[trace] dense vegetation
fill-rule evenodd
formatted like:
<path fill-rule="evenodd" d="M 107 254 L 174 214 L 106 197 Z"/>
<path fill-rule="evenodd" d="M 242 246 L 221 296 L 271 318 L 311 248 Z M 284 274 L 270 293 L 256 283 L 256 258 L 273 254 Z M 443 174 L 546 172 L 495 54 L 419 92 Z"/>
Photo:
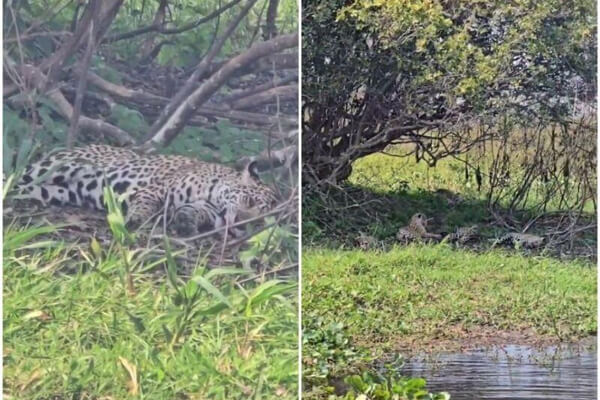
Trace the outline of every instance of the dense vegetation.
<path fill-rule="evenodd" d="M 171 399 L 297 398 L 297 321 L 297 154 L 297 3 L 293 0 L 241 0 L 196 2 L 184 0 L 36 1 L 4 2 L 4 101 L 3 170 L 8 180 L 3 192 L 4 208 L 4 395 L 8 398 L 119 398 Z M 105 193 L 109 208 L 108 216 L 85 210 L 35 210 L 30 203 L 14 200 L 8 190 L 28 161 L 57 148 L 90 144 L 102 143 L 170 154 L 179 154 L 236 167 L 256 159 L 261 179 L 274 186 L 283 201 L 278 213 L 249 228 L 239 241 L 225 244 L 221 238 L 206 237 L 191 241 L 127 230 L 117 203 Z"/>
<path fill-rule="evenodd" d="M 596 4 L 590 0 L 560 1 L 390 0 L 309 0 L 302 2 L 303 136 L 303 299 L 304 381 L 309 397 L 324 399 L 330 392 L 345 393 L 361 383 L 347 376 L 378 373 L 373 363 L 385 352 L 411 354 L 424 350 L 436 352 L 448 348 L 515 343 L 542 345 L 549 342 L 572 341 L 596 333 L 596 176 Z M 428 230 L 442 236 L 459 228 L 476 228 L 477 239 L 460 244 L 417 243 L 403 248 L 394 235 L 418 212 L 430 217 Z M 499 244 L 506 233 L 539 237 L 545 244 L 533 250 L 517 244 L 505 247 Z M 377 398 L 373 391 L 362 398 Z"/>
<path fill-rule="evenodd" d="M 356 162 L 348 182 L 338 188 L 332 188 L 324 195 L 315 194 L 303 199 L 302 311 L 303 337 L 303 378 L 308 397 L 323 399 L 332 391 L 344 392 L 352 387 L 344 378 L 356 374 L 374 374 L 374 362 L 399 352 L 408 357 L 423 352 L 451 351 L 467 347 L 484 347 L 516 343 L 542 347 L 550 343 L 571 342 L 597 334 L 596 308 L 597 304 L 596 235 L 592 230 L 575 235 L 575 246 L 548 235 L 548 248 L 536 251 L 499 246 L 492 249 L 493 240 L 507 230 L 491 217 L 485 199 L 477 189 L 475 178 L 465 180 L 462 162 L 444 159 L 434 168 L 406 159 L 383 154 L 374 154 Z M 422 212 L 433 218 L 431 228 L 433 232 L 449 231 L 458 226 L 479 225 L 482 238 L 467 245 L 416 243 L 405 247 L 394 240 L 394 234 L 415 212 Z M 374 237 L 374 245 L 368 249 L 357 249 L 356 240 L 363 233 Z M 451 205 L 449 200 L 461 200 L 458 204 Z"/>
<path fill-rule="evenodd" d="M 489 193 L 489 203 L 494 206 L 507 199 L 512 209 L 523 208 L 532 190 L 545 189 L 536 206 L 543 213 L 550 198 L 571 197 L 562 201 L 561 208 L 575 211 L 587 202 L 595 202 L 595 136 L 596 48 L 595 3 L 590 1 L 501 2 L 412 0 L 408 1 L 328 1 L 312 0 L 303 3 L 303 183 L 310 186 L 338 183 L 350 176 L 353 161 L 384 149 L 391 144 L 403 144 L 401 156 L 410 156 L 434 166 L 443 158 L 461 156 L 466 174 L 476 177 L 478 186 Z"/>
<path fill-rule="evenodd" d="M 4 392 L 11 398 L 45 399 L 50 398 L 140 398 L 157 399 L 174 398 L 191 399 L 208 397 L 218 399 L 270 397 L 276 393 L 283 398 L 297 398 L 297 311 L 294 298 L 295 284 L 272 280 L 254 285 L 251 272 L 238 269 L 209 269 L 201 263 L 190 278 L 177 277 L 177 267 L 171 255 L 150 262 L 140 249 L 120 249 L 117 245 L 103 250 L 93 246 L 88 249 L 42 239 L 40 235 L 53 228 L 21 229 L 9 226 L 4 235 Z M 167 280 L 160 267 L 166 262 L 169 273 Z M 246 279 L 241 285 L 231 281 L 232 276 Z"/>
<path fill-rule="evenodd" d="M 331 251 L 324 249 L 307 251 L 305 258 L 303 282 L 303 304 L 308 324 L 318 316 L 324 320 L 343 323 L 355 342 L 383 350 L 386 346 L 403 345 L 412 350 L 427 348 L 431 343 L 446 341 L 460 345 L 461 340 L 479 329 L 493 335 L 503 331 L 522 332 L 532 330 L 540 336 L 554 336 L 555 340 L 567 341 L 596 334 L 596 270 L 583 263 L 566 264 L 547 258 L 534 258 L 494 251 L 479 255 L 466 251 L 454 251 L 447 245 L 431 246 L 414 245 L 379 254 L 348 250 Z"/>

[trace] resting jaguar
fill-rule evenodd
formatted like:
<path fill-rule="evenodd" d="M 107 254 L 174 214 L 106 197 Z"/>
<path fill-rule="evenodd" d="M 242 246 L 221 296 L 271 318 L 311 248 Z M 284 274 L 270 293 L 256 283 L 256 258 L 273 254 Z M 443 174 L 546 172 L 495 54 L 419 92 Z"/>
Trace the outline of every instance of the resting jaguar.
<path fill-rule="evenodd" d="M 278 204 L 274 192 L 259 181 L 251 163 L 241 172 L 223 165 L 209 163 L 181 156 L 165 155 L 141 155 L 131 150 L 103 145 L 90 146 L 57 152 L 28 167 L 15 188 L 22 197 L 40 200 L 43 204 L 85 206 L 104 210 L 103 192 L 106 184 L 124 198 L 123 207 L 128 224 L 137 226 L 163 214 L 165 207 L 170 221 L 174 221 L 178 227 L 188 233 L 214 227 L 229 226 L 240 220 L 256 216 L 273 209 Z"/>

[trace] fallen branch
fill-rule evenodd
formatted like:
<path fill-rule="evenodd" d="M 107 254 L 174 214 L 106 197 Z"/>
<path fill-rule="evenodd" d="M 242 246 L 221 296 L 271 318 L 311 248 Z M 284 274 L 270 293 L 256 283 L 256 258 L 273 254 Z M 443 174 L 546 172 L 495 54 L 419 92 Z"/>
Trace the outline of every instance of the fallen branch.
<path fill-rule="evenodd" d="M 94 119 L 84 116 L 80 116 L 79 121 L 80 127 L 91 130 L 95 132 L 109 136 L 120 145 L 129 145 L 135 142 L 133 138 L 126 132 L 115 126 L 98 119 Z M 74 112 L 72 105 L 67 100 L 59 89 L 53 89 L 45 93 L 55 104 L 60 115 L 67 120 L 71 120 Z M 36 67 L 29 65 L 21 66 L 22 73 L 41 93 L 47 80 L 46 76 Z"/>
<path fill-rule="evenodd" d="M 156 95 L 139 90 L 131 89 L 121 85 L 115 84 L 102 78 L 89 70 L 88 75 L 89 83 L 106 92 L 111 95 L 137 103 L 148 104 L 162 106 L 168 102 L 168 98 Z M 82 70 L 75 71 L 80 74 Z"/>
<path fill-rule="evenodd" d="M 298 146 L 294 144 L 277 150 L 266 150 L 262 152 L 257 156 L 245 157 L 241 158 L 236 164 L 239 166 L 245 165 L 251 162 L 255 162 L 258 170 L 263 171 L 283 166 L 290 168 L 292 164 L 297 162 L 298 158 Z M 298 132 L 293 131 L 295 135 Z"/>
<path fill-rule="evenodd" d="M 255 107 L 270 103 L 277 100 L 278 97 L 280 101 L 296 100 L 298 96 L 298 85 L 294 84 L 295 85 L 280 86 L 243 98 L 231 103 L 231 107 L 234 109 L 246 109 Z"/>
<path fill-rule="evenodd" d="M 223 100 L 226 103 L 231 103 L 237 100 L 272 88 L 277 87 L 277 85 L 283 85 L 292 82 L 298 82 L 298 75 L 293 75 L 291 76 L 277 80 L 272 80 L 264 84 L 260 85 L 247 89 L 242 90 L 238 90 L 233 92 Z"/>
<path fill-rule="evenodd" d="M 198 108 L 198 114 L 208 116 L 226 118 L 237 121 L 252 123 L 259 125 L 274 125 L 279 123 L 286 127 L 295 127 L 298 125 L 298 121 L 296 117 L 292 117 L 276 116 L 257 113 L 253 113 L 242 111 L 221 109 L 210 106 L 206 106 Z"/>
<path fill-rule="evenodd" d="M 112 83 L 89 71 L 88 74 L 88 81 L 99 89 L 114 97 L 126 100 L 135 104 L 163 106 L 169 102 L 168 98 L 152 94 L 141 90 L 131 89 L 124 86 Z M 245 122 L 260 125 L 271 125 L 279 123 L 291 127 L 297 125 L 297 119 L 289 117 L 267 115 L 263 114 L 217 108 L 213 106 L 205 106 L 197 109 L 197 114 L 203 116 L 225 118 L 241 122 Z M 201 122 L 195 121 L 194 124 L 198 124 Z"/>
<path fill-rule="evenodd" d="M 166 122 L 153 136 L 145 138 L 145 144 L 153 144 L 166 145 L 172 141 L 183 128 L 190 117 L 197 112 L 197 109 L 204 103 L 237 71 L 263 57 L 298 45 L 298 34 L 292 34 L 288 35 L 283 35 L 271 40 L 259 43 L 253 46 L 246 52 L 232 59 L 210 78 L 207 80 L 197 89 L 180 105 L 174 111 Z"/>
<path fill-rule="evenodd" d="M 292 53 L 278 54 L 273 54 L 262 59 L 257 62 L 242 69 L 236 72 L 233 76 L 239 76 L 253 73 L 257 74 L 262 72 L 275 70 L 291 70 L 298 71 L 298 52 L 290 52 Z M 230 59 L 212 63 L 206 70 L 204 74 L 199 76 L 198 79 L 201 80 L 210 76 L 216 72 L 231 60 L 238 56 L 235 56 Z M 192 71 L 187 69 L 186 73 L 190 73 Z"/>

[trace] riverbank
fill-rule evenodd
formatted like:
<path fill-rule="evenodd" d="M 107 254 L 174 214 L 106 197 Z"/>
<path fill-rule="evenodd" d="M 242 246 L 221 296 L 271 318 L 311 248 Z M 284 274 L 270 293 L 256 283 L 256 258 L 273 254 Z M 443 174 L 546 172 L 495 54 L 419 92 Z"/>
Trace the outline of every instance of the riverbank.
<path fill-rule="evenodd" d="M 362 357 L 333 351 L 325 365 L 318 357 L 325 354 L 321 349 L 323 340 L 310 340 L 320 329 L 326 339 L 334 326 L 347 343 L 341 342 L 342 347 L 359 349 L 374 358 L 384 353 L 401 351 L 404 355 L 422 352 L 458 351 L 472 348 L 510 344 L 519 344 L 542 347 L 561 342 L 574 342 L 597 334 L 596 266 L 580 261 L 561 261 L 551 258 L 526 256 L 503 250 L 494 250 L 480 254 L 443 245 L 413 245 L 406 247 L 395 247 L 388 252 L 307 248 L 303 255 L 303 310 L 304 332 L 313 331 L 305 342 L 305 364 L 310 371 L 318 365 L 334 375 L 361 362 Z M 328 347 L 335 349 L 335 341 Z"/>

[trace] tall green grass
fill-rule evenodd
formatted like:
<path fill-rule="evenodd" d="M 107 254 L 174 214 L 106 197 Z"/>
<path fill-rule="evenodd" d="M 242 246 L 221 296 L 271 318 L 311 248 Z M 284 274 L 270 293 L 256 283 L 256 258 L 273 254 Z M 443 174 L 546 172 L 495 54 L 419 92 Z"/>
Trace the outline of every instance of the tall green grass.
<path fill-rule="evenodd" d="M 177 265 L 172 255 L 158 259 L 125 246 L 114 245 L 109 248 L 71 246 L 45 238 L 52 227 L 8 228 L 4 233 L 4 398 L 21 399 L 74 398 L 165 399 L 297 398 L 297 307 L 295 283 L 275 280 L 240 285 L 235 283 L 235 278 L 248 272 L 238 269 L 211 269 L 199 264 L 191 279 L 184 281 L 177 276 Z M 135 260 L 136 268 L 126 267 L 126 260 Z"/>
<path fill-rule="evenodd" d="M 564 263 L 550 258 L 510 255 L 503 251 L 491 251 L 481 254 L 455 250 L 445 245 L 415 245 L 406 247 L 397 247 L 386 253 L 317 249 L 305 250 L 303 261 L 303 310 L 306 315 L 317 315 L 324 320 L 342 322 L 355 342 L 393 345 L 402 342 L 403 338 L 416 337 L 423 344 L 436 339 L 461 339 L 467 336 L 470 329 L 481 327 L 497 331 L 520 331 L 531 330 L 541 336 L 549 336 L 559 340 L 572 340 L 581 337 L 596 334 L 596 269 L 586 264 L 576 262 Z"/>
<path fill-rule="evenodd" d="M 462 345 L 481 346 L 517 342 L 535 345 L 553 342 L 572 341 L 597 334 L 597 269 L 589 261 L 527 255 L 513 249 L 492 249 L 487 240 L 504 234 L 506 228 L 495 224 L 487 206 L 484 186 L 480 191 L 472 174 L 467 178 L 463 162 L 451 159 L 441 160 L 434 169 L 413 159 L 374 154 L 355 162 L 348 182 L 324 195 L 313 194 L 303 199 L 302 309 L 303 321 L 303 377 L 307 399 L 328 399 L 341 382 L 363 395 L 380 384 L 381 393 L 391 394 L 385 388 L 393 379 L 371 381 L 368 376 L 376 373 L 372 361 L 383 355 L 459 349 Z M 452 231 L 457 227 L 478 224 L 482 238 L 478 243 L 477 252 L 444 244 L 418 244 L 403 246 L 394 243 L 394 234 L 417 211 L 434 218 L 430 226 L 434 232 Z M 358 250 L 354 240 L 362 231 L 387 244 L 386 250 Z M 595 247 L 595 233 L 579 239 L 586 248 Z M 412 381 L 396 378 L 409 384 L 424 384 L 419 378 Z M 368 374 L 359 380 L 355 374 Z"/>

